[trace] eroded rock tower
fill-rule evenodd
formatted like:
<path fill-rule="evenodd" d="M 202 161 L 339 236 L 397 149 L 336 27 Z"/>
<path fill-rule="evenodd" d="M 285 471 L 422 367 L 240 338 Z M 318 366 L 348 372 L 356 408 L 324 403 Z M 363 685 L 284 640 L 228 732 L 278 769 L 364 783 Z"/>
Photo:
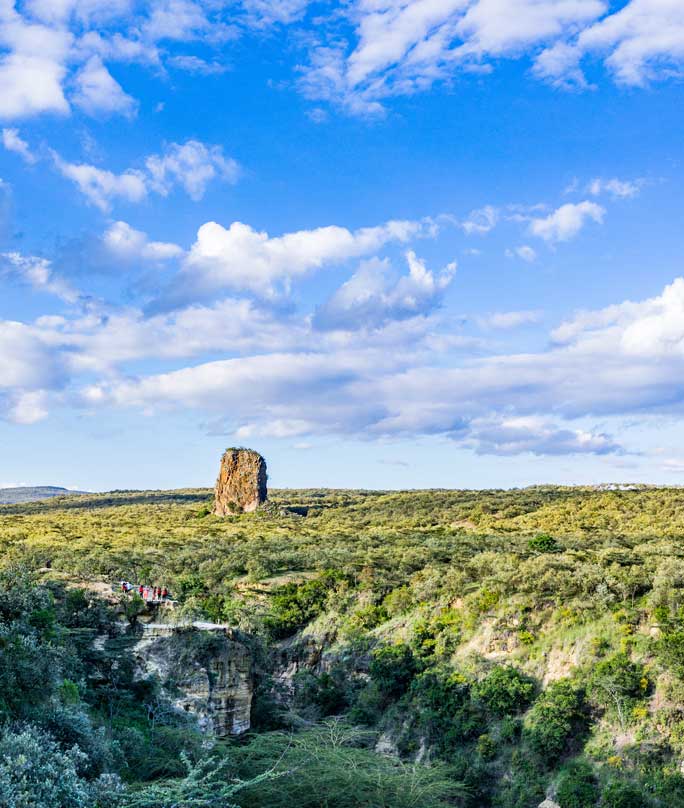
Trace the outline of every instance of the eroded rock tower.
<path fill-rule="evenodd" d="M 228 448 L 222 456 L 220 469 L 215 488 L 215 500 L 213 512 L 217 515 L 222 516 L 238 512 L 252 512 L 267 500 L 267 476 L 266 461 L 257 451 L 241 448 Z"/>

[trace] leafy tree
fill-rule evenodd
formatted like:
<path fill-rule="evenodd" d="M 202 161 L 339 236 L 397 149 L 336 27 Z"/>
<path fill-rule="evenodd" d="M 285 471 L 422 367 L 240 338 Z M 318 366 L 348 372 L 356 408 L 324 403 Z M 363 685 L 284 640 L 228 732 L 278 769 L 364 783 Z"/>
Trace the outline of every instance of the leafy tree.
<path fill-rule="evenodd" d="M 577 738 L 585 728 L 585 719 L 583 707 L 583 692 L 568 678 L 553 683 L 542 693 L 526 716 L 524 723 L 524 736 L 531 747 L 543 762 L 550 764 L 558 760 L 567 749 L 571 738 Z"/>
<path fill-rule="evenodd" d="M 117 795 L 117 803 L 124 808 L 167 808 L 174 806 L 185 808 L 207 808 L 214 805 L 223 808 L 240 808 L 235 800 L 241 791 L 288 773 L 283 771 L 278 774 L 270 769 L 248 780 L 241 780 L 235 776 L 230 759 L 225 758 L 207 757 L 193 764 L 184 756 L 182 757 L 188 771 L 185 777 L 152 784 L 136 791 Z"/>
<path fill-rule="evenodd" d="M 539 553 L 552 553 L 556 552 L 560 549 L 557 540 L 548 534 L 542 533 L 533 538 L 528 541 L 528 546 L 530 550 Z"/>
<path fill-rule="evenodd" d="M 556 790 L 556 797 L 559 804 L 564 808 L 595 808 L 598 802 L 599 788 L 591 767 L 585 760 L 571 761 L 562 771 L 558 780 Z"/>
<path fill-rule="evenodd" d="M 379 690 L 386 702 L 394 701 L 405 693 L 420 668 L 410 647 L 404 643 L 391 646 L 382 646 L 373 652 L 369 670 L 371 678 L 377 685 Z"/>
<path fill-rule="evenodd" d="M 601 808 L 647 808 L 648 803 L 641 788 L 638 785 L 628 782 L 613 780 L 606 785 L 602 792 L 600 804 Z"/>
<path fill-rule="evenodd" d="M 83 766 L 86 756 L 75 746 L 64 752 L 49 734 L 33 725 L 27 725 L 22 728 L 5 730 L 0 737 L 0 804 L 5 808 L 91 808 L 90 791 L 88 784 L 79 776 L 78 770 Z"/>
<path fill-rule="evenodd" d="M 592 699 L 603 709 L 614 709 L 623 730 L 626 726 L 629 704 L 644 694 L 648 686 L 648 682 L 643 665 L 631 661 L 625 653 L 617 653 L 597 663 L 590 678 L 588 692 Z"/>
<path fill-rule="evenodd" d="M 428 766 L 395 760 L 375 753 L 370 746 L 374 737 L 373 733 L 361 732 L 342 721 L 331 720 L 309 730 L 291 735 L 283 733 L 269 733 L 255 737 L 251 743 L 234 749 L 231 754 L 239 776 L 248 780 L 278 762 L 273 774 L 287 774 L 278 779 L 266 778 L 253 788 L 248 788 L 238 796 L 237 802 L 245 808 L 362 808 L 445 808 L 467 794 L 463 784 L 450 767 L 443 764 Z"/>
<path fill-rule="evenodd" d="M 289 636 L 304 626 L 318 615 L 322 611 L 330 593 L 344 577 L 336 571 L 328 571 L 319 577 L 303 583 L 288 583 L 276 590 L 272 597 L 269 614 L 265 617 L 265 625 L 267 629 L 274 638 L 283 638 Z"/>
<path fill-rule="evenodd" d="M 526 708 L 534 697 L 536 685 L 533 679 L 510 665 L 495 667 L 479 682 L 473 687 L 474 696 L 484 702 L 492 713 L 500 717 L 514 714 Z"/>

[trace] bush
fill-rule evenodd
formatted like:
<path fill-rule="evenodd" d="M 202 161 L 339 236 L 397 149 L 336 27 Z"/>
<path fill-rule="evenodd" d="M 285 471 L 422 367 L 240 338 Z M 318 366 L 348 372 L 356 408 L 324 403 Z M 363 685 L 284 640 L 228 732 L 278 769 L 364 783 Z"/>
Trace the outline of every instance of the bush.
<path fill-rule="evenodd" d="M 632 783 L 616 781 L 612 781 L 607 784 L 602 793 L 600 804 L 601 808 L 646 808 L 648 804 L 640 787 Z"/>
<path fill-rule="evenodd" d="M 541 694 L 527 715 L 524 722 L 524 736 L 532 749 L 544 763 L 548 764 L 557 761 L 566 750 L 571 736 L 576 738 L 584 731 L 583 692 L 571 681 L 566 679 L 557 681 Z"/>
<path fill-rule="evenodd" d="M 31 725 L 15 730 L 5 730 L 0 739 L 0 804 L 5 808 L 92 808 L 88 785 L 79 777 L 78 770 L 84 763 L 85 755 L 75 746 L 66 752 L 61 750 L 52 737 L 43 730 Z"/>
<path fill-rule="evenodd" d="M 396 700 L 406 692 L 419 669 L 418 664 L 410 647 L 404 644 L 380 647 L 373 652 L 369 670 L 372 681 L 377 684 L 379 690 L 387 702 Z"/>
<path fill-rule="evenodd" d="M 536 687 L 534 680 L 510 665 L 494 667 L 484 678 L 473 687 L 475 697 L 483 701 L 491 712 L 500 717 L 512 715 L 525 709 L 533 699 Z"/>
<path fill-rule="evenodd" d="M 303 627 L 322 612 L 331 592 L 344 577 L 336 571 L 328 571 L 319 577 L 303 583 L 289 583 L 277 589 L 273 595 L 270 606 L 270 610 L 265 619 L 265 627 L 273 638 L 280 639 L 290 636 Z"/>
<path fill-rule="evenodd" d="M 375 753 L 370 746 L 374 738 L 372 733 L 360 732 L 339 721 L 329 721 L 293 735 L 282 733 L 270 733 L 257 736 L 249 743 L 233 749 L 231 756 L 238 776 L 248 781 L 275 767 L 276 778 L 268 778 L 243 791 L 233 800 L 245 808 L 386 808 L 445 808 L 455 805 L 457 799 L 466 793 L 457 773 L 443 764 L 428 766 L 401 762 Z M 285 771 L 286 776 L 276 776 Z"/>
<path fill-rule="evenodd" d="M 462 675 L 447 670 L 433 669 L 420 674 L 414 679 L 408 692 L 398 703 L 400 715 L 413 721 L 413 739 L 418 738 L 447 758 L 466 740 L 473 740 L 485 730 L 484 717 L 476 702 L 472 700 L 468 682 Z"/>
<path fill-rule="evenodd" d="M 559 546 L 556 540 L 551 536 L 547 534 L 540 534 L 528 541 L 528 545 L 529 549 L 537 553 L 551 553 L 559 551 Z"/>
<path fill-rule="evenodd" d="M 573 761 L 564 768 L 558 780 L 556 798 L 562 808 L 595 808 L 598 802 L 599 789 L 591 767 L 586 761 Z"/>
<path fill-rule="evenodd" d="M 625 726 L 629 712 L 634 700 L 644 695 L 648 687 L 648 682 L 643 665 L 631 661 L 625 653 L 617 653 L 597 663 L 590 677 L 588 694 L 595 703 L 602 708 L 616 713 L 621 725 Z"/>
<path fill-rule="evenodd" d="M 344 684 L 339 671 L 324 672 L 318 676 L 309 672 L 298 673 L 295 677 L 295 703 L 297 707 L 306 711 L 312 707 L 317 718 L 339 714 L 348 706 L 347 695 L 344 688 Z"/>

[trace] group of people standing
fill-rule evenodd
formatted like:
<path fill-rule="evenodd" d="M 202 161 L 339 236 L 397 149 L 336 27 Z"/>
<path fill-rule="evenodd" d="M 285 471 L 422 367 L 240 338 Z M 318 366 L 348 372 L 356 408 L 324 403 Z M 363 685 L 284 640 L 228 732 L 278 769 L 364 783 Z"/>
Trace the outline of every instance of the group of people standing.
<path fill-rule="evenodd" d="M 162 587 L 158 586 L 150 586 L 139 584 L 137 587 L 137 591 L 142 600 L 155 602 L 169 599 L 170 594 L 166 586 Z M 136 586 L 128 581 L 121 581 L 121 591 L 127 593 L 136 590 Z"/>

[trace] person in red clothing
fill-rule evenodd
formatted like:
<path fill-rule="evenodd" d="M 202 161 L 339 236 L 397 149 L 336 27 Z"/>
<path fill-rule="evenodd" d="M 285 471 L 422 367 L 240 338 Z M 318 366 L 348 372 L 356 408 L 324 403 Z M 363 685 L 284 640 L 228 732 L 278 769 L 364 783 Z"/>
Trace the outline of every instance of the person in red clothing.
<path fill-rule="evenodd" d="M 138 591 L 141 598 L 143 597 L 144 593 L 144 588 L 142 584 L 140 584 L 139 587 Z"/>
<path fill-rule="evenodd" d="M 166 599 L 168 596 L 168 591 L 166 587 L 163 587 L 161 594 L 162 599 Z"/>

